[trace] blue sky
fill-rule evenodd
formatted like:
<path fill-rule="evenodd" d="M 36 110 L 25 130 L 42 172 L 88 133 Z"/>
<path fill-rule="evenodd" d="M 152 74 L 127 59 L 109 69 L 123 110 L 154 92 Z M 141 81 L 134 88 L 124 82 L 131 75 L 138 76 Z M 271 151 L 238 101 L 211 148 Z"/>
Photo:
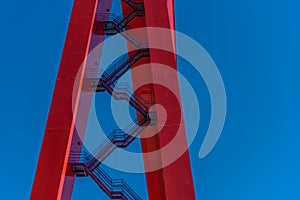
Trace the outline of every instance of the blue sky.
<path fill-rule="evenodd" d="M 197 156 L 208 122 L 209 112 L 206 89 L 200 77 L 194 77 L 191 69 L 185 61 L 179 59 L 179 69 L 197 89 L 204 105 L 200 131 L 190 150 L 195 185 L 198 199 L 213 200 L 246 200 L 269 199 L 275 200 L 300 199 L 300 126 L 299 107 L 300 95 L 298 75 L 300 71 L 300 25 L 299 2 L 290 0 L 262 0 L 242 1 L 232 0 L 226 1 L 216 0 L 204 1 L 175 1 L 176 23 L 177 30 L 189 35 L 205 47 L 218 66 L 223 78 L 227 92 L 228 108 L 226 123 L 221 137 L 214 150 L 204 160 L 199 160 Z M 1 28 L 1 44 L 2 78 L 0 79 L 2 95 L 0 101 L 2 137 L 1 151 L 3 155 L 0 169 L 2 173 L 0 199 L 29 199 L 30 192 L 51 99 L 72 5 L 72 0 L 33 1 L 2 1 L 0 6 Z M 100 199 L 105 197 L 90 179 L 83 179 L 76 182 L 73 199 Z M 146 194 L 143 175 L 129 175 L 113 171 L 112 176 L 124 177 L 142 196 Z"/>

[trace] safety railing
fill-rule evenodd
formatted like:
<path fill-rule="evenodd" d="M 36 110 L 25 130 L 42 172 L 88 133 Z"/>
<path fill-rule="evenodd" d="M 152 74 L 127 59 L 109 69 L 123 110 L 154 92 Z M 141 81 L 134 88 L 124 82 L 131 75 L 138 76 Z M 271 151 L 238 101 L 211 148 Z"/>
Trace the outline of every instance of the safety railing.
<path fill-rule="evenodd" d="M 89 175 L 106 194 L 112 199 L 119 199 L 140 200 L 141 198 L 130 188 L 126 182 L 121 179 L 111 179 L 109 175 L 100 167 L 101 163 L 117 148 L 125 148 L 132 143 L 151 122 L 149 108 L 152 104 L 152 102 L 147 102 L 143 100 L 143 98 L 133 93 L 128 84 L 116 84 L 118 79 L 122 76 L 135 64 L 143 57 L 149 57 L 150 53 L 148 48 L 148 44 L 137 39 L 134 35 L 130 34 L 126 31 L 131 21 L 138 17 L 145 16 L 144 4 L 135 2 L 131 0 L 122 0 L 131 7 L 123 12 L 121 17 L 114 14 L 104 13 L 97 13 L 95 17 L 94 34 L 99 34 L 114 35 L 119 33 L 129 42 L 134 45 L 137 49 L 129 58 L 125 55 L 121 57 L 111 64 L 102 74 L 98 79 L 99 70 L 95 68 L 88 69 L 85 73 L 85 77 L 90 79 L 92 88 L 97 92 L 108 91 L 115 99 L 122 100 L 127 100 L 131 106 L 141 113 L 143 118 L 139 121 L 135 120 L 122 130 L 118 129 L 114 130 L 110 135 L 103 140 L 91 154 L 85 149 L 81 152 L 71 152 L 69 158 L 69 163 L 71 163 L 73 167 L 73 172 L 78 176 L 85 176 Z"/>
<path fill-rule="evenodd" d="M 132 21 L 137 17 L 143 17 L 145 16 L 144 5 L 143 3 L 138 3 L 131 1 L 124 1 L 131 7 L 121 12 L 123 13 L 119 16 L 113 13 L 96 13 L 95 17 L 94 34 L 99 34 L 114 35 L 119 33 L 128 41 L 138 48 L 147 47 L 147 45 L 142 42 L 138 41 L 132 34 L 127 34 L 129 33 L 125 32 L 131 21 Z"/>
<path fill-rule="evenodd" d="M 99 167 L 95 170 L 91 171 L 88 166 L 87 162 L 93 158 L 91 154 L 86 151 L 82 151 L 81 153 L 74 152 L 70 152 L 69 163 L 71 163 L 75 169 L 74 171 L 75 175 L 79 175 L 75 173 L 77 168 L 78 170 L 78 166 L 82 166 L 81 170 L 84 170 L 85 173 L 90 176 L 103 191 L 112 199 L 137 200 L 135 199 L 140 200 L 141 199 L 130 187 L 124 180 L 120 179 L 112 179 L 104 170 Z"/>
<path fill-rule="evenodd" d="M 139 125 L 136 124 L 138 120 L 136 120 L 130 124 L 123 130 L 117 129 L 112 132 L 93 152 L 94 158 L 87 163 L 90 170 L 92 171 L 98 168 L 103 161 L 117 148 L 125 148 L 131 144 L 150 123 L 149 119 L 145 118 L 144 119 L 140 121 Z"/>

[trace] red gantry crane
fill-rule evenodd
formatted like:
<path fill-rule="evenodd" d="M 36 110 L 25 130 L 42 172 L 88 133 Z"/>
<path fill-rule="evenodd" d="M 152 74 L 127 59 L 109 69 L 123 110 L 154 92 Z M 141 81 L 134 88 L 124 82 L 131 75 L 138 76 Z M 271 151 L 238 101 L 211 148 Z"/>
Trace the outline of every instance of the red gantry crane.
<path fill-rule="evenodd" d="M 171 140 L 177 132 L 182 115 L 180 103 L 174 92 L 155 84 L 148 84 L 140 88 L 138 83 L 141 78 L 150 82 L 162 72 L 152 67 L 151 63 L 159 63 L 177 70 L 175 54 L 161 50 L 148 48 L 157 36 L 142 32 L 137 36 L 143 39 L 143 43 L 148 45 L 143 45 L 126 35 L 128 50 L 132 46 L 140 47 L 133 51 L 129 51 L 127 56 L 113 63 L 101 77 L 89 77 L 90 90 L 84 88 L 88 79 L 84 76 L 88 69 L 87 64 L 83 62 L 91 51 L 99 44 L 103 42 L 106 36 L 113 35 L 132 29 L 144 27 L 159 27 L 174 30 L 174 9 L 173 0 L 122 0 L 122 16 L 118 16 L 111 12 L 112 0 L 74 0 L 73 8 L 52 100 L 31 194 L 30 200 L 38 200 L 71 199 L 74 182 L 75 178 L 90 176 L 110 199 L 141 199 L 135 191 L 123 180 L 110 177 L 101 167 L 101 163 L 117 148 L 125 148 L 133 142 L 139 134 L 143 132 L 144 128 L 151 125 L 151 113 L 149 109 L 153 104 L 159 104 L 164 107 L 167 117 L 164 127 L 154 136 L 141 138 L 142 149 L 144 157 L 144 168 L 148 169 L 154 164 L 162 163 L 169 157 L 168 153 L 156 154 L 155 158 L 145 156 L 149 152 L 159 150 Z M 129 127 L 128 132 L 120 131 L 113 131 L 108 138 L 109 142 L 101 143 L 92 154 L 83 148 L 81 140 L 78 134 L 85 131 L 92 98 L 94 92 L 102 93 L 107 92 L 116 99 L 125 99 L 136 110 L 138 118 L 137 124 Z M 195 195 L 188 150 L 176 160 L 170 164 L 154 171 L 145 172 L 148 191 L 148 198 L 154 200 L 179 200 L 186 199 L 191 200 L 195 199 Z M 133 96 L 127 93 L 126 86 L 119 86 L 116 93 L 116 81 L 131 69 L 132 80 L 135 91 Z M 166 45 L 172 45 L 175 50 L 174 36 L 170 32 L 169 36 L 164 36 L 163 40 Z M 179 88 L 177 78 L 172 74 L 164 76 L 170 78 L 179 95 Z M 149 62 L 148 69 L 142 72 L 132 70 L 137 66 Z M 185 133 L 180 139 L 183 146 L 187 147 Z M 75 122 L 80 120 L 81 127 L 75 126 Z M 79 82 L 74 82 L 79 72 Z M 99 50 L 99 63 L 101 58 L 101 54 Z M 155 118 L 160 118 L 158 113 Z M 74 91 L 74 84 L 77 84 Z"/>

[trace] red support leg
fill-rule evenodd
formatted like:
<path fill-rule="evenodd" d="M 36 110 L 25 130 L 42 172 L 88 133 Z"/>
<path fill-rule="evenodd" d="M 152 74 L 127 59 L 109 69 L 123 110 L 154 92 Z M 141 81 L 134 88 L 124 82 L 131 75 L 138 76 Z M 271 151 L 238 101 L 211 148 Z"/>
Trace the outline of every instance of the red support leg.
<path fill-rule="evenodd" d="M 161 148 L 168 144 L 177 133 L 180 138 L 180 148 L 186 149 L 185 153 L 178 159 L 171 164 L 163 168 L 164 189 L 165 194 L 161 197 L 170 200 L 180 200 L 185 199 L 190 200 L 195 199 L 195 195 L 189 156 L 184 125 L 177 125 L 177 124 L 183 116 L 181 108 L 180 98 L 176 98 L 176 96 L 180 96 L 177 74 L 166 74 L 162 75 L 163 71 L 152 66 L 152 78 L 159 82 L 159 79 L 164 79 L 173 84 L 173 90 L 171 91 L 158 85 L 154 85 L 155 103 L 163 105 L 166 111 L 168 117 L 164 127 L 159 133 L 157 142 Z M 173 0 L 165 1 L 167 0 L 145 0 L 146 23 L 147 27 L 160 27 L 170 29 L 175 29 L 174 21 Z M 150 49 L 150 56 L 151 63 L 158 63 L 163 64 L 176 70 L 177 69 L 176 56 L 171 53 L 154 49 Z M 159 41 L 167 46 L 171 46 L 175 49 L 174 35 L 170 34 L 171 35 L 157 37 L 157 36 L 149 34 L 148 39 L 150 46 L 152 42 L 156 43 Z M 147 175 L 148 189 L 155 188 L 157 182 L 150 174 Z M 161 152 L 161 163 L 166 163 L 173 152 Z M 147 165 L 151 165 L 151 160 L 144 160 L 146 169 Z M 156 199 L 156 194 L 149 193 L 150 199 Z M 158 113 L 158 118 L 160 117 Z"/>
<path fill-rule="evenodd" d="M 80 151 L 81 147 L 81 140 L 78 135 L 83 136 L 88 115 L 90 103 L 92 95 L 92 91 L 82 90 L 84 78 L 85 65 L 80 73 L 80 78 L 75 91 L 75 105 L 72 105 L 73 89 L 75 79 L 82 63 L 90 50 L 104 39 L 102 36 L 98 36 L 92 35 L 92 31 L 96 9 L 101 12 L 109 12 L 111 5 L 111 0 L 104 1 L 92 0 L 75 0 L 69 28 L 53 97 L 37 169 L 31 195 L 31 199 L 35 200 L 44 199 L 70 199 L 72 193 L 74 181 L 74 177 L 66 174 L 70 150 L 75 151 Z M 176 124 L 182 117 L 180 101 L 176 96 L 179 95 L 179 90 L 177 76 L 171 73 L 163 77 L 171 82 L 175 85 L 175 94 L 160 86 L 150 84 L 137 90 L 137 91 L 143 98 L 164 106 L 168 116 L 165 127 L 156 135 L 146 139 L 142 139 L 142 145 L 143 153 L 154 151 L 159 149 L 166 145 L 175 135 L 180 128 L 180 136 L 181 146 L 187 149 L 185 133 L 183 125 Z M 182 156 L 173 163 L 156 171 L 146 173 L 149 197 L 151 199 L 195 199 L 188 150 Z M 173 1 L 157 0 L 145 0 L 146 19 L 140 18 L 132 22 L 131 27 L 135 28 L 147 26 L 150 27 L 160 27 L 174 29 L 174 20 Z M 140 62 L 145 62 L 160 63 L 176 69 L 176 58 L 175 54 L 153 49 L 150 50 L 151 58 Z M 132 72 L 134 86 L 141 78 L 151 83 L 153 79 L 161 78 L 161 72 L 150 64 L 143 74 Z M 144 161 L 145 169 L 151 168 L 153 164 L 160 165 L 166 162 L 171 153 L 160 152 L 156 157 L 150 157 L 144 156 Z M 174 35 L 171 34 L 160 39 L 166 44 L 171 46 L 175 49 Z M 151 35 L 145 36 L 145 33 L 139 33 L 142 38 L 151 43 L 159 38 Z M 80 122 L 81 126 L 75 128 L 75 121 Z M 158 118 L 162 117 L 158 114 Z"/>
<path fill-rule="evenodd" d="M 173 152 L 160 152 L 153 156 L 147 156 L 146 153 L 155 151 L 161 149 L 171 141 L 176 134 L 179 134 L 181 148 L 186 150 L 184 154 L 171 164 L 155 171 L 146 172 L 146 176 L 149 200 L 164 199 L 171 200 L 176 199 L 180 200 L 185 199 L 190 200 L 195 199 L 194 187 L 193 182 L 185 131 L 184 124 L 179 125 L 183 116 L 182 114 L 180 98 L 175 97 L 180 95 L 177 74 L 170 73 L 162 76 L 162 71 L 150 64 L 141 71 L 137 70 L 132 70 L 132 80 L 136 95 L 137 94 L 147 101 L 152 101 L 157 104 L 161 104 L 165 109 L 168 117 L 164 128 L 155 136 L 141 139 L 143 154 L 144 152 L 144 165 L 146 170 L 150 169 L 154 166 L 160 166 L 167 161 Z M 159 27 L 175 30 L 174 17 L 174 4 L 173 0 L 139 0 L 138 2 L 144 2 L 146 18 L 137 18 L 130 24 L 129 29 L 144 27 Z M 144 59 L 135 65 L 137 66 L 148 62 L 155 63 L 159 63 L 170 67 L 177 70 L 176 59 L 176 54 L 154 49 L 150 49 L 150 59 Z M 157 37 L 157 35 L 145 35 L 141 32 L 134 36 L 150 44 L 155 43 L 159 40 L 167 46 L 172 46 L 175 50 L 175 36 L 172 34 Z M 137 88 L 138 83 L 143 82 L 153 83 L 153 79 L 159 82 L 160 78 L 168 80 L 174 86 L 172 91 L 155 84 L 149 84 L 141 88 Z M 127 9 L 127 5 L 123 3 L 123 11 Z M 158 111 L 158 119 L 162 117 Z M 154 127 L 152 131 L 156 131 L 159 129 Z M 131 44 L 128 42 L 129 49 L 131 49 Z"/>
<path fill-rule="evenodd" d="M 37 168 L 30 199 L 35 200 L 47 200 L 62 199 L 62 196 L 67 197 L 71 197 L 73 183 L 74 179 L 69 177 L 66 181 L 66 173 L 69 151 L 70 151 L 74 130 L 74 120 L 78 116 L 72 112 L 72 97 L 75 78 L 81 65 L 88 53 L 92 32 L 92 28 L 98 0 L 75 0 L 65 44 L 52 101 L 45 132 Z M 79 94 L 75 100 L 76 103 L 74 111 L 78 109 L 81 88 L 79 87 L 78 91 L 74 92 Z M 80 86 L 83 80 L 80 80 Z"/>

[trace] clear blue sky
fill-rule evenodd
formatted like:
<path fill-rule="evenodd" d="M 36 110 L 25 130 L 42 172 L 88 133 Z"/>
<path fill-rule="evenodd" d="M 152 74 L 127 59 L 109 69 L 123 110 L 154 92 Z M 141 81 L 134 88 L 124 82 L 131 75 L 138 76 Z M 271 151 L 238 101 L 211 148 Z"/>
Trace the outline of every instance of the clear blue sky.
<path fill-rule="evenodd" d="M 201 0 L 183 1 L 175 1 L 176 25 L 178 30 L 192 37 L 205 47 L 218 65 L 226 86 L 228 101 L 228 109 L 227 118 L 223 133 L 213 152 L 205 159 L 199 160 L 197 156 L 203 137 L 201 130 L 205 130 L 208 119 L 203 116 L 203 125 L 198 136 L 190 149 L 195 185 L 198 199 L 211 200 L 247 200 L 268 199 L 275 200 L 300 199 L 300 105 L 299 75 L 300 71 L 300 16 L 299 11 L 300 3 L 293 0 L 259 0 L 245 1 Z M 1 47 L 1 96 L 0 103 L 2 142 L 0 147 L 2 152 L 0 194 L 0 199 L 28 199 L 30 193 L 50 103 L 65 37 L 72 4 L 72 0 L 50 0 L 44 1 L 32 0 L 30 1 L 1 1 L 0 11 L 1 23 L 0 41 Z M 101 199 L 104 195 L 89 178 L 77 181 L 73 199 Z M 142 196 L 146 194 L 143 176 L 123 175 Z M 184 61 L 179 61 L 179 70 L 198 86 L 205 96 L 205 88 L 199 77 L 190 76 L 191 72 Z M 123 176 L 121 173 L 113 172 L 114 177 Z M 209 113 L 209 109 L 204 106 L 203 111 Z"/>

